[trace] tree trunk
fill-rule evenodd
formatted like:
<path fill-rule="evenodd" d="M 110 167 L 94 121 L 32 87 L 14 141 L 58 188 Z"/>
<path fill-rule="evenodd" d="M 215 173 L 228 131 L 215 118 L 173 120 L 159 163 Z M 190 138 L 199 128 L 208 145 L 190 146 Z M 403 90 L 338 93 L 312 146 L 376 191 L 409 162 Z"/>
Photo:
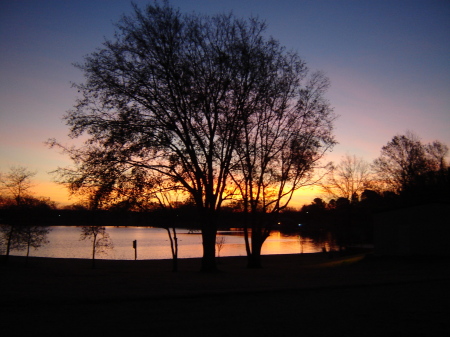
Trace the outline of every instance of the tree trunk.
<path fill-rule="evenodd" d="M 245 222 L 244 229 L 244 237 L 245 245 L 247 256 L 249 256 L 251 255 L 251 251 L 249 239 L 249 235 L 247 222 Z"/>
<path fill-rule="evenodd" d="M 30 246 L 30 242 L 28 242 L 27 247 L 26 259 L 26 263 L 27 265 L 29 260 Z"/>
<path fill-rule="evenodd" d="M 164 228 L 167 230 L 171 246 L 172 258 L 172 271 L 177 273 L 178 269 L 178 239 L 176 233 L 176 228 L 174 227 L 172 228 L 173 232 L 173 239 L 169 227 Z"/>
<path fill-rule="evenodd" d="M 177 257 L 174 257 L 172 260 L 172 270 L 173 272 L 177 272 L 178 270 L 178 261 Z"/>
<path fill-rule="evenodd" d="M 215 254 L 215 250 L 217 227 L 215 222 L 210 220 L 210 221 L 205 222 L 202 228 L 203 252 L 203 256 L 201 262 L 201 271 L 206 272 L 213 272 L 217 271 L 217 268 Z"/>
<path fill-rule="evenodd" d="M 251 237 L 251 250 L 250 254 L 247 254 L 248 258 L 248 268 L 262 268 L 261 257 L 261 253 L 262 247 L 265 241 L 270 235 L 271 229 L 269 225 L 262 227 L 254 225 L 252 228 Z"/>
<path fill-rule="evenodd" d="M 92 267 L 94 270 L 95 266 L 95 260 L 96 244 L 96 235 L 94 235 L 93 244 L 92 260 Z"/>
<path fill-rule="evenodd" d="M 11 225 L 7 242 L 6 252 L 4 261 L 5 263 L 6 264 L 9 258 L 11 246 L 12 239 L 13 233 L 13 228 L 15 228 Z"/>
<path fill-rule="evenodd" d="M 252 238 L 252 243 L 251 241 L 252 248 L 252 252 L 248 256 L 248 263 L 247 267 L 252 269 L 261 268 L 262 268 L 261 257 L 261 251 L 262 245 L 261 241 L 257 238 Z"/>

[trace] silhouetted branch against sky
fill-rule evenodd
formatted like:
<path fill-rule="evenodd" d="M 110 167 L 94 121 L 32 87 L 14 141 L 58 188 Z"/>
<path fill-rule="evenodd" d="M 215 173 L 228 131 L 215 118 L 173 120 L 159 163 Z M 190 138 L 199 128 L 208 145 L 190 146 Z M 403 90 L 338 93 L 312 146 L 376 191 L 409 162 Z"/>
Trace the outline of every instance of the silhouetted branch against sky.
<path fill-rule="evenodd" d="M 183 13 L 197 12 L 209 15 L 232 12 L 238 17 L 257 16 L 267 23 L 267 34 L 275 37 L 284 46 L 299 53 L 311 69 L 320 69 L 332 80 L 327 96 L 339 118 L 335 123 L 335 133 L 338 144 L 326 159 L 337 162 L 347 153 L 361 157 L 370 162 L 379 156 L 381 148 L 396 134 L 413 129 L 426 144 L 438 139 L 444 144 L 450 144 L 449 126 L 450 122 L 450 61 L 449 24 L 450 4 L 446 1 L 273 1 L 203 0 L 193 1 L 176 0 L 169 2 Z M 129 1 L 85 1 L 21 0 L 2 2 L 0 6 L 0 43 L 4 47 L 0 57 L 1 74 L 0 109 L 0 170 L 4 172 L 11 166 L 22 166 L 36 172 L 36 194 L 49 196 L 53 199 L 65 203 L 69 202 L 66 190 L 52 182 L 52 176 L 47 173 L 70 164 L 68 158 L 48 149 L 43 142 L 51 136 L 66 144 L 67 129 L 60 117 L 73 106 L 77 92 L 69 82 L 82 83 L 82 73 L 71 65 L 82 62 L 84 57 L 114 35 L 114 23 L 124 14 L 131 14 L 133 9 Z M 316 192 L 311 195 L 296 194 L 294 200 L 298 205 L 310 201 Z M 135 0 L 138 7 L 147 4 L 148 0 Z"/>
<path fill-rule="evenodd" d="M 239 187 L 241 198 L 251 198 L 250 203 L 266 210 L 269 205 L 277 212 L 283 208 L 280 203 L 283 198 L 290 200 L 290 192 L 301 186 L 303 180 L 308 181 L 322 156 L 336 144 L 332 128 L 336 117 L 328 101 L 324 96 L 329 84 L 328 78 L 321 72 L 311 72 L 297 53 L 288 51 L 275 39 L 267 35 L 265 22 L 254 18 L 242 19 L 231 14 L 203 15 L 182 13 L 168 4 L 159 2 L 143 7 L 135 6 L 132 14 L 123 16 L 117 25 L 114 37 L 105 41 L 102 47 L 89 54 L 77 66 L 84 74 L 85 80 L 75 85 L 80 95 L 74 107 L 64 117 L 72 138 L 86 137 L 83 147 L 74 148 L 76 171 L 58 170 L 74 190 L 87 191 L 95 209 L 104 200 L 116 195 L 124 176 L 131 178 L 135 172 L 156 172 L 166 178 L 174 189 L 183 189 L 197 207 L 202 231 L 203 253 L 203 269 L 215 269 L 215 235 L 217 227 L 217 214 L 228 195 L 224 192 L 231 181 L 231 173 L 246 185 Z M 135 184 L 141 184 L 144 179 L 137 179 Z"/>

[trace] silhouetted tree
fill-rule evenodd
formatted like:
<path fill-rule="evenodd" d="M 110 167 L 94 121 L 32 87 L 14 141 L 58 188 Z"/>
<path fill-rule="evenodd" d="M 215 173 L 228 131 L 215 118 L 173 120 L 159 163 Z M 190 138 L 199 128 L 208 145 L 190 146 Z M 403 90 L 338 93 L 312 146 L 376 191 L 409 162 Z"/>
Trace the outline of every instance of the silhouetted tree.
<path fill-rule="evenodd" d="M 150 212 L 154 213 L 155 210 L 160 210 L 167 211 L 154 225 L 166 229 L 168 234 L 173 260 L 173 270 L 175 273 L 178 269 L 178 241 L 176 229 L 177 223 L 172 217 L 167 218 L 168 213 L 174 214 L 178 206 L 186 205 L 184 190 L 176 186 L 172 186 L 173 182 L 165 176 L 155 171 L 134 168 L 128 171 L 122 172 L 116 168 L 112 169 L 106 174 L 100 171 L 96 171 L 89 176 L 80 176 L 74 175 L 70 178 L 73 179 L 68 186 L 70 191 L 83 196 L 88 209 L 92 212 L 98 212 L 98 210 L 107 210 L 115 213 L 122 212 L 140 212 L 149 217 Z"/>
<path fill-rule="evenodd" d="M 22 198 L 20 207 L 14 204 L 1 209 L 2 216 L 2 222 L 0 225 L 0 230 L 5 253 L 5 257 L 7 260 L 11 250 L 27 250 L 27 259 L 31 248 L 37 249 L 43 245 L 48 243 L 47 236 L 51 229 L 46 223 L 54 207 L 53 203 L 47 204 L 46 201 L 31 197 L 27 198 Z"/>
<path fill-rule="evenodd" d="M 338 198 L 342 197 L 350 200 L 358 194 L 360 194 L 372 184 L 373 177 L 371 171 L 370 164 L 362 159 L 355 156 L 351 156 L 347 154 L 343 158 L 339 164 L 332 169 L 326 179 L 321 185 L 324 191 L 332 197 L 334 198 Z"/>
<path fill-rule="evenodd" d="M 305 224 L 314 226 L 318 228 L 320 225 L 324 224 L 325 220 L 326 214 L 328 207 L 326 202 L 320 198 L 316 198 L 308 205 L 304 205 L 301 210 L 305 216 L 304 220 Z"/>
<path fill-rule="evenodd" d="M 0 255 L 1 255 L 5 254 L 6 250 L 6 246 L 4 237 L 2 236 L 4 235 L 0 235 Z M 1 231 L 1 224 L 0 226 L 0 233 Z"/>
<path fill-rule="evenodd" d="M 21 239 L 26 247 L 27 252 L 26 253 L 27 261 L 30 253 L 30 248 L 34 248 L 36 250 L 45 244 L 49 243 L 47 236 L 51 230 L 48 226 L 32 225 L 28 225 L 23 228 L 21 232 Z"/>
<path fill-rule="evenodd" d="M 406 135 L 397 135 L 386 145 L 382 147 L 381 153 L 380 157 L 375 160 L 373 165 L 374 169 L 377 174 L 380 181 L 387 185 L 387 189 L 399 193 L 407 189 L 413 185 L 424 175 L 431 171 L 438 171 L 445 166 L 445 157 L 448 152 L 447 146 L 437 141 L 427 145 L 422 144 L 418 136 L 409 131 Z"/>
<path fill-rule="evenodd" d="M 31 171 L 24 167 L 13 167 L 6 173 L 0 173 L 0 191 L 3 195 L 1 199 L 2 222 L 0 225 L 0 230 L 2 237 L 2 241 L 5 246 L 5 260 L 8 259 L 11 250 L 27 250 L 27 257 L 28 259 L 30 247 L 37 249 L 42 245 L 48 242 L 46 237 L 50 230 L 45 224 L 49 211 L 55 208 L 55 203 L 48 199 L 32 197 L 31 189 L 33 185 L 31 178 L 37 173 Z"/>
<path fill-rule="evenodd" d="M 361 203 L 363 203 L 373 206 L 371 207 L 376 207 L 381 203 L 382 197 L 377 191 L 367 189 L 363 191 L 363 192 L 361 195 Z"/>
<path fill-rule="evenodd" d="M 436 171 L 428 171 L 418 176 L 407 186 L 402 190 L 400 196 L 403 203 L 412 204 L 416 204 L 434 202 L 441 200 L 450 200 L 450 167 L 447 168 Z"/>
<path fill-rule="evenodd" d="M 218 212 L 227 198 L 231 167 L 237 163 L 236 148 L 246 123 L 259 119 L 253 115 L 267 113 L 272 105 L 271 119 L 295 109 L 299 115 L 316 114 L 318 110 L 306 108 L 318 103 L 313 99 L 317 86 L 300 86 L 306 69 L 296 54 L 288 53 L 274 39 L 263 37 L 266 25 L 257 19 L 242 20 L 230 15 L 203 16 L 194 14 L 183 15 L 165 2 L 161 5 L 156 2 L 142 9 L 135 6 L 133 15 L 125 16 L 117 25 L 115 39 L 106 41 L 101 49 L 90 55 L 78 67 L 84 71 L 86 82 L 75 86 L 83 96 L 73 110 L 64 117 L 71 128 L 71 137 L 78 137 L 86 133 L 88 137 L 84 147 L 65 149 L 76 164 L 75 169 L 59 170 L 62 177 L 76 189 L 94 176 L 110 177 L 111 184 L 117 183 L 116 177 L 133 170 L 155 171 L 170 179 L 173 188 L 185 190 L 196 205 L 202 230 L 203 247 L 202 270 L 215 270 L 215 244 Z M 304 149 L 304 139 L 297 135 L 298 148 Z M 320 117 L 316 119 L 303 117 L 311 124 Z M 309 102 L 304 101 L 305 96 L 312 97 Z M 54 140 L 51 145 L 58 145 Z"/>
<path fill-rule="evenodd" d="M 24 198 L 31 196 L 31 189 L 33 186 L 31 178 L 36 175 L 36 172 L 31 171 L 24 167 L 19 166 L 15 167 L 11 167 L 8 173 L 0 173 L 0 192 L 6 196 L 15 200 L 15 203 L 18 207 L 23 202 Z"/>
<path fill-rule="evenodd" d="M 92 226 L 82 226 L 81 229 L 82 232 L 80 236 L 80 240 L 90 240 L 92 243 L 92 267 L 95 268 L 95 259 L 97 253 L 103 253 L 107 250 L 113 248 L 113 244 L 110 238 L 108 233 L 106 231 L 106 227 L 100 226 L 90 225 Z"/>
<path fill-rule="evenodd" d="M 272 76 L 272 91 L 260 104 L 258 111 L 248 116 L 242 130 L 236 150 L 238 160 L 237 165 L 233 167 L 232 176 L 238 192 L 238 199 L 242 199 L 243 210 L 247 216 L 251 235 L 251 243 L 246 225 L 245 229 L 245 240 L 250 267 L 261 267 L 260 255 L 263 243 L 270 234 L 273 225 L 277 222 L 278 214 L 288 206 L 294 192 L 304 186 L 313 184 L 318 179 L 313 174 L 325 152 L 331 149 L 335 143 L 331 133 L 333 121 L 335 117 L 328 103 L 323 96 L 329 85 L 327 78 L 320 72 L 312 74 L 303 87 L 298 85 L 306 76 L 307 69 L 302 61 L 296 57 L 287 58 L 280 54 L 277 63 L 283 65 L 277 73 L 268 73 L 267 76 Z"/>
<path fill-rule="evenodd" d="M 174 190 L 170 188 L 170 183 L 167 188 L 165 188 L 166 184 L 162 183 L 162 179 L 161 182 L 156 188 L 157 188 L 153 196 L 158 202 L 158 204 L 161 209 L 168 210 L 174 212 L 177 206 L 180 206 L 184 203 L 179 201 L 179 198 L 182 199 L 182 191 L 178 189 Z M 172 220 L 171 223 L 165 222 L 159 225 L 166 229 L 167 233 L 168 233 L 172 256 L 172 271 L 177 273 L 178 269 L 178 252 L 179 248 L 176 227 L 177 223 Z"/>
<path fill-rule="evenodd" d="M 218 259 L 220 257 L 220 253 L 223 248 L 225 244 L 226 240 L 225 236 L 220 236 L 216 238 L 217 255 Z"/>
<path fill-rule="evenodd" d="M 333 231 L 334 217 L 333 208 L 322 199 L 320 198 L 314 198 L 310 204 L 303 206 L 300 212 L 301 216 L 300 220 L 302 224 L 300 230 L 301 236 L 312 238 L 316 244 L 321 244 L 324 249 L 327 243 L 332 244 L 330 241 L 330 235 Z"/>
<path fill-rule="evenodd" d="M 429 159 L 429 170 L 434 171 L 447 170 L 448 166 L 446 159 L 449 151 L 448 146 L 438 141 L 434 141 L 431 143 L 425 145 L 425 151 Z"/>
<path fill-rule="evenodd" d="M 22 250 L 26 248 L 25 244 L 22 240 L 21 233 L 23 227 L 16 224 L 0 224 L 0 230 L 2 237 L 2 244 L 5 245 L 4 252 L 5 250 L 5 261 L 7 261 L 10 254 L 11 250 Z"/>

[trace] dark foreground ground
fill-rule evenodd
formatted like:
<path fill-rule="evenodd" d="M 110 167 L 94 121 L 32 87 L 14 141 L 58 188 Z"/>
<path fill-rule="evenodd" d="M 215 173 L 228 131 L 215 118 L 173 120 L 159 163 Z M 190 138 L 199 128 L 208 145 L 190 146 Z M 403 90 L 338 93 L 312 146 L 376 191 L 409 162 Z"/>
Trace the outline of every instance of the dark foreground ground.
<path fill-rule="evenodd" d="M 320 254 L 263 256 L 264 269 L 247 270 L 245 257 L 220 258 L 219 273 L 199 273 L 200 263 L 198 259 L 180 259 L 178 273 L 171 272 L 171 261 L 115 261 L 99 260 L 96 269 L 92 269 L 90 260 L 31 258 L 27 265 L 21 257 L 11 257 L 7 265 L 0 266 L 0 319 L 2 336 L 199 336 L 450 336 L 450 264 L 447 259 L 379 258 L 361 255 L 329 258 Z"/>

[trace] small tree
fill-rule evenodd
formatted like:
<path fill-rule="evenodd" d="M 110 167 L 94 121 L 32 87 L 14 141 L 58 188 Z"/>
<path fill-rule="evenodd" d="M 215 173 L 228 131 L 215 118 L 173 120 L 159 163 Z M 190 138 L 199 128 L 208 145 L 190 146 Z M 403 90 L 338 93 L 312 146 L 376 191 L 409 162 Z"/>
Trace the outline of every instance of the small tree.
<path fill-rule="evenodd" d="M 3 195 L 0 200 L 0 205 L 6 214 L 0 229 L 5 247 L 5 260 L 7 260 L 11 250 L 27 250 L 27 261 L 28 259 L 30 247 L 37 248 L 48 242 L 46 236 L 49 231 L 48 226 L 41 224 L 47 212 L 55 207 L 55 203 L 45 198 L 37 198 L 32 196 L 31 189 L 33 186 L 31 179 L 36 173 L 29 170 L 24 167 L 13 167 L 6 173 L 0 173 L 0 191 Z"/>
<path fill-rule="evenodd" d="M 98 253 L 100 254 L 106 252 L 106 250 L 113 248 L 113 244 L 108 233 L 106 232 L 106 228 L 102 226 L 84 226 L 80 228 L 82 232 L 80 236 L 80 240 L 90 240 L 92 243 L 92 267 L 95 268 L 95 262 L 96 254 Z"/>
<path fill-rule="evenodd" d="M 33 225 L 25 226 L 21 232 L 22 240 L 26 247 L 26 254 L 27 262 L 30 252 L 30 248 L 34 248 L 36 250 L 45 244 L 49 243 L 47 236 L 51 230 L 48 226 Z"/>
<path fill-rule="evenodd" d="M 438 141 L 433 141 L 433 142 L 425 145 L 425 152 L 426 152 L 430 162 L 430 170 L 437 171 L 442 171 L 447 169 L 448 167 L 447 163 L 446 158 L 448 154 L 449 150 L 448 146 Z"/>
<path fill-rule="evenodd" d="M 356 196 L 360 196 L 366 189 L 370 188 L 372 181 L 371 165 L 362 159 L 355 156 L 351 156 L 347 154 L 343 158 L 340 163 L 331 170 L 324 183 L 321 184 L 322 189 L 333 198 L 337 199 L 342 197 L 351 200 Z"/>
<path fill-rule="evenodd" d="M 11 250 L 22 250 L 26 248 L 25 244 L 22 240 L 22 227 L 15 224 L 0 224 L 0 232 L 2 236 L 2 240 L 5 247 L 3 250 L 5 251 L 5 262 L 8 260 Z"/>
<path fill-rule="evenodd" d="M 31 178 L 36 175 L 36 172 L 31 171 L 24 167 L 19 166 L 15 166 L 10 168 L 9 172 L 5 173 L 0 173 L 0 192 L 10 198 L 14 199 L 17 206 L 21 205 L 26 197 L 31 196 L 31 189 L 33 186 Z"/>
<path fill-rule="evenodd" d="M 218 258 L 220 257 L 220 253 L 224 246 L 226 241 L 226 238 L 223 236 L 218 236 L 216 239 L 217 256 Z"/>
<path fill-rule="evenodd" d="M 4 239 L 3 235 L 0 235 L 0 255 L 3 255 L 6 251 L 5 239 Z M 1 229 L 2 225 L 0 225 L 0 231 L 1 233 Z"/>
<path fill-rule="evenodd" d="M 31 179 L 36 173 L 30 171 L 24 167 L 11 167 L 8 173 L 0 172 L 0 194 L 1 208 L 5 210 L 8 209 L 10 213 L 21 213 L 16 211 L 24 204 L 24 199 L 31 197 L 31 189 L 33 186 Z M 2 224 L 2 231 L 6 240 L 6 255 L 8 256 L 12 244 L 18 249 L 18 242 L 20 241 L 19 234 L 19 230 L 18 226 L 11 224 L 12 220 L 18 220 L 9 218 L 6 221 L 10 223 L 6 224 Z M 15 225 L 18 221 L 14 221 Z"/>
<path fill-rule="evenodd" d="M 178 239 L 175 226 L 171 227 L 173 228 L 167 227 L 165 227 L 166 230 L 168 234 L 170 243 L 173 262 L 172 269 L 173 273 L 178 271 Z M 172 228 L 172 233 L 171 231 Z"/>
<path fill-rule="evenodd" d="M 147 212 L 151 210 L 160 209 L 174 210 L 174 205 L 179 205 L 186 197 L 182 189 L 173 187 L 170 180 L 157 172 L 138 168 L 129 169 L 128 165 L 124 164 L 123 166 L 117 163 L 115 168 L 105 168 L 105 170 L 99 170 L 91 171 L 88 176 L 81 175 L 74 171 L 64 170 L 63 177 L 61 177 L 60 182 L 68 187 L 70 192 L 86 199 L 86 203 L 91 210 L 97 209 Z M 165 222 L 157 225 L 167 230 L 173 259 L 173 271 L 178 271 L 178 240 L 175 225 L 173 222 L 169 224 Z"/>

